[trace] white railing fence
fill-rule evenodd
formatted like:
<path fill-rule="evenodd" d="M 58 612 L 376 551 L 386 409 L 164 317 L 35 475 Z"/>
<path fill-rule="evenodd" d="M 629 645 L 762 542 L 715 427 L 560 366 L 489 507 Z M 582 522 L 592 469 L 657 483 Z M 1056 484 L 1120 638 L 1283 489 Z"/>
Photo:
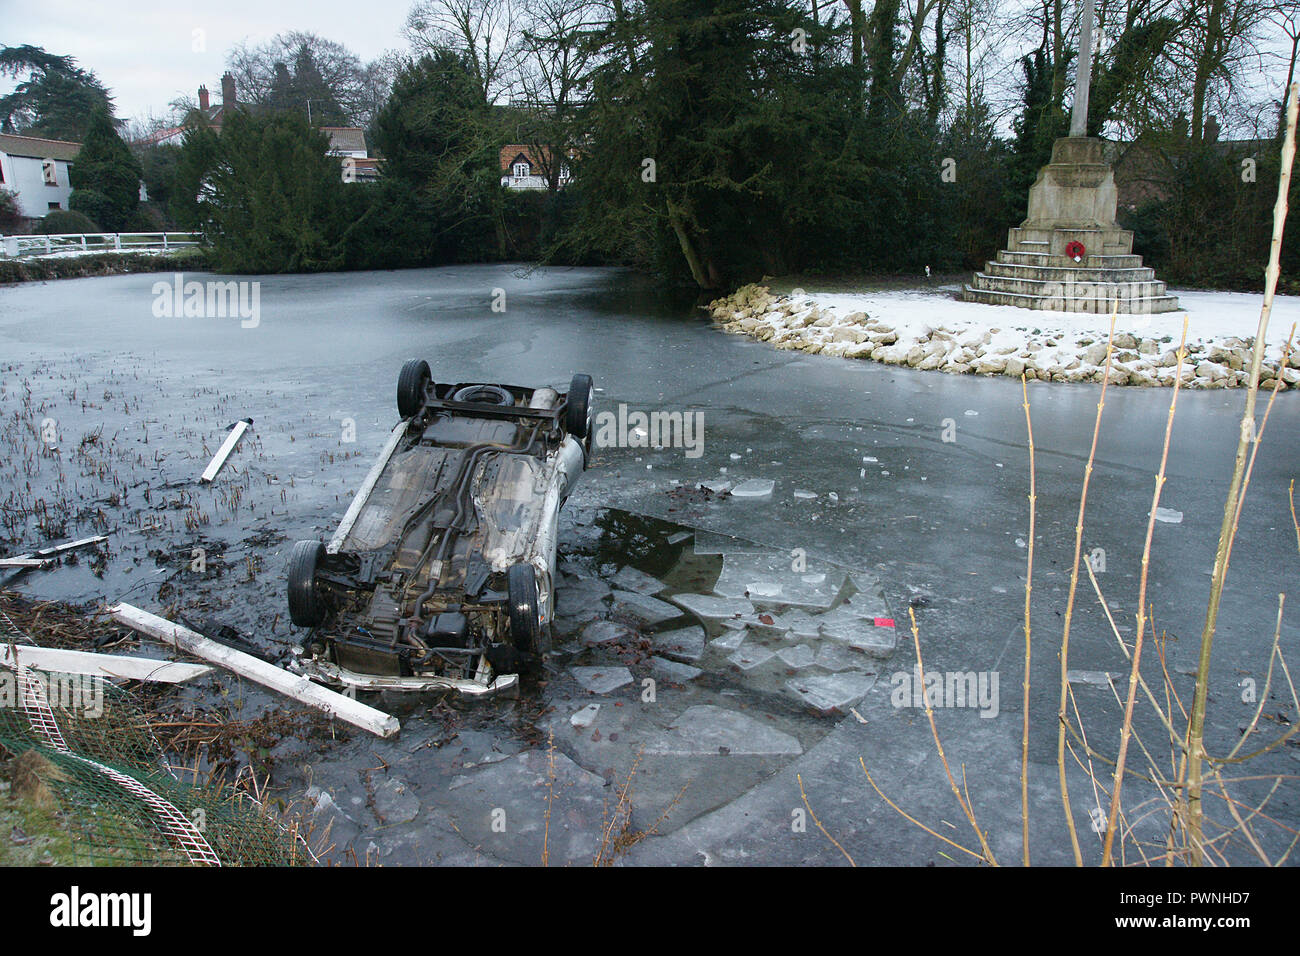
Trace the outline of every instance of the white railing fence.
<path fill-rule="evenodd" d="M 198 245 L 201 240 L 201 233 L 157 232 L 153 233 L 98 233 L 43 235 L 14 235 L 0 237 L 0 254 L 7 258 L 47 255 L 58 253 L 79 253 L 166 250 Z"/>

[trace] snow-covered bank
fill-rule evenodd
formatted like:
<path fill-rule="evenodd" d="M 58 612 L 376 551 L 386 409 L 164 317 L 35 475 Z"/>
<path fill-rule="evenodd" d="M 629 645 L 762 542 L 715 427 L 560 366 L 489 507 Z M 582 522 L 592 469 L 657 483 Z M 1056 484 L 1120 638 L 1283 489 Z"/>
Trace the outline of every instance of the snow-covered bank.
<path fill-rule="evenodd" d="M 867 293 L 818 293 L 775 296 L 765 287 L 750 285 L 708 306 L 713 317 L 725 330 L 745 334 L 780 348 L 955 373 L 997 374 L 1053 381 L 1102 381 L 1110 315 L 1037 311 L 959 301 L 955 296 L 958 287 Z M 1184 387 L 1217 388 L 1245 385 L 1263 295 L 1236 293 L 1178 291 L 1183 311 L 1153 315 L 1120 315 L 1116 320 L 1111 383 L 1171 387 L 1177 373 L 1177 351 L 1184 319 L 1188 320 L 1188 357 L 1181 372 Z M 1280 368 L 1283 345 L 1294 324 L 1300 323 L 1300 296 L 1277 296 L 1272 309 L 1262 383 L 1270 389 L 1280 373 L 1283 389 L 1300 385 L 1300 355 L 1294 349 L 1287 366 Z"/>

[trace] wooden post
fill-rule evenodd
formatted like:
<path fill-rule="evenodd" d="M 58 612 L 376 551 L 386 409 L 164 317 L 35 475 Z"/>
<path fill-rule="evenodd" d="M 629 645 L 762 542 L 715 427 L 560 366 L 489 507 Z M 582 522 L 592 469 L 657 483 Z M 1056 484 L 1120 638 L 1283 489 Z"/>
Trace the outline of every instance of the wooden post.
<path fill-rule="evenodd" d="M 394 717 L 349 697 L 314 683 L 305 676 L 296 675 L 260 659 L 212 640 L 187 628 L 125 603 L 119 603 L 108 608 L 108 612 L 120 623 L 153 637 L 178 650 L 182 650 L 218 665 L 270 689 L 321 710 L 382 738 L 394 736 L 400 728 L 399 721 Z"/>

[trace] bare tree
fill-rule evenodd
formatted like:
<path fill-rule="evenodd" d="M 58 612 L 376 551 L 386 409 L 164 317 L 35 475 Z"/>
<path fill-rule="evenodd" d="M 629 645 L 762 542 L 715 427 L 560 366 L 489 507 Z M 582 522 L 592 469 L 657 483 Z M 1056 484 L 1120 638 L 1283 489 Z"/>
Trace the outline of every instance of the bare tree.
<path fill-rule="evenodd" d="M 588 0 L 533 0 L 521 25 L 518 54 L 518 96 L 511 102 L 527 111 L 526 133 L 522 140 L 530 145 L 551 190 L 559 188 L 562 171 L 570 159 L 580 135 L 577 118 L 594 52 L 589 36 L 602 22 L 600 8 Z"/>
<path fill-rule="evenodd" d="M 486 102 L 495 103 L 500 96 L 507 95 L 515 84 L 521 22 L 514 0 L 417 0 L 409 12 L 403 34 L 417 54 L 449 49 L 466 55 L 472 72 Z"/>
<path fill-rule="evenodd" d="M 364 67 L 357 55 L 344 45 L 305 31 L 289 31 L 277 35 L 266 43 L 255 46 L 242 43 L 233 47 L 227 57 L 227 67 L 235 78 L 238 98 L 243 102 L 269 103 L 276 86 L 277 69 L 293 65 L 304 51 L 309 54 L 326 89 L 352 124 L 366 126 L 376 109 L 374 77 L 367 74 L 376 64 Z"/>

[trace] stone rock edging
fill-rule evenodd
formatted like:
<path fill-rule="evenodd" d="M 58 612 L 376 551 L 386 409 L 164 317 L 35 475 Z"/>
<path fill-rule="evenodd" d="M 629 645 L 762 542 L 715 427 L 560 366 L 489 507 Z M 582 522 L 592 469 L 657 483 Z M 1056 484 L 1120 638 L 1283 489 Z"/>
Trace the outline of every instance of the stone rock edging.
<path fill-rule="evenodd" d="M 958 331 L 921 325 L 900 335 L 898 331 L 860 311 L 841 315 L 808 299 L 797 301 L 789 296 L 773 295 L 768 287 L 751 284 L 706 306 L 717 325 L 729 332 L 747 335 L 781 349 L 853 359 L 871 359 L 882 363 L 959 374 L 969 373 L 1066 382 L 1102 382 L 1107 342 L 1084 335 L 1068 345 L 1062 336 L 1032 335 L 1021 346 L 992 342 L 999 329 L 968 328 Z M 1172 386 L 1177 372 L 1177 346 L 1167 338 L 1141 338 L 1129 332 L 1116 332 L 1110 375 L 1111 385 Z M 1183 388 L 1228 388 L 1246 385 L 1253 338 L 1226 337 L 1215 342 L 1190 344 L 1182 372 Z M 1280 374 L 1282 390 L 1300 385 L 1300 352 L 1293 351 L 1287 364 L 1266 358 L 1261 373 L 1261 388 L 1272 389 Z"/>

